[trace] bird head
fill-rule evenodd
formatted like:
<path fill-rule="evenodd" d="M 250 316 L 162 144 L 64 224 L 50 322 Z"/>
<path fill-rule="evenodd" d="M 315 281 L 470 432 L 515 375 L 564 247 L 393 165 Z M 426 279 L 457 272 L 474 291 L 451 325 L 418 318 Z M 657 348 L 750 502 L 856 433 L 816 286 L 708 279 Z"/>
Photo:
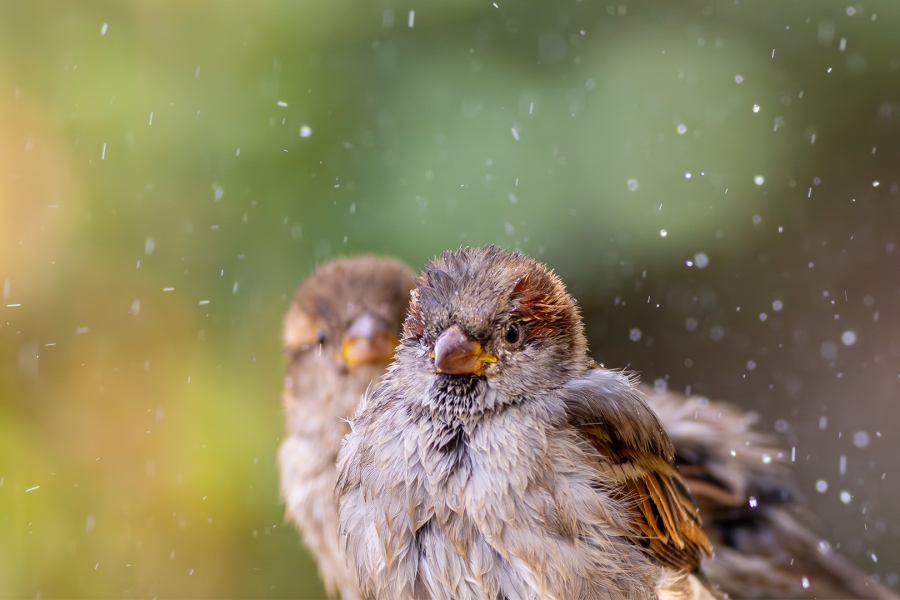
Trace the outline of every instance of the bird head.
<path fill-rule="evenodd" d="M 391 360 L 399 335 L 400 326 L 413 282 L 413 273 L 408 267 L 393 259 L 365 255 L 336 259 L 319 267 L 299 288 L 285 318 L 284 327 L 284 347 L 292 355 L 310 353 L 341 368 L 353 371 L 370 365 L 382 369 Z"/>
<path fill-rule="evenodd" d="M 477 378 L 485 380 L 487 386 L 512 395 L 562 384 L 570 375 L 570 371 L 583 369 L 589 363 L 581 319 L 574 299 L 568 294 L 562 281 L 546 266 L 520 253 L 511 253 L 492 246 L 447 252 L 431 261 L 416 281 L 403 331 L 403 344 L 425 359 L 417 364 L 437 377 L 447 379 Z"/>

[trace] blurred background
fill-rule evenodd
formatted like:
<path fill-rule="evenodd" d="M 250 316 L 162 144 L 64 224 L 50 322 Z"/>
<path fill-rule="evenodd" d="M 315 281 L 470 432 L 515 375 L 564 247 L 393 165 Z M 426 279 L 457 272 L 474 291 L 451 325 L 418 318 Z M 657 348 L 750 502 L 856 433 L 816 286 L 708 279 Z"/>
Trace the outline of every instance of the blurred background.
<path fill-rule="evenodd" d="M 319 262 L 364 250 L 397 255 L 417 267 L 445 248 L 490 243 L 526 252 L 555 267 L 580 301 L 598 361 L 635 370 L 648 382 L 736 403 L 760 414 L 759 426 L 795 449 L 798 484 L 817 515 L 819 530 L 866 572 L 900 591 L 900 417 L 900 5 L 893 1 L 757 0 L 753 1 L 457 0 L 398 4 L 375 2 L 0 2 L 0 597 L 322 597 L 323 591 L 297 532 L 283 522 L 274 454 L 282 432 L 280 319 L 296 286 Z"/>

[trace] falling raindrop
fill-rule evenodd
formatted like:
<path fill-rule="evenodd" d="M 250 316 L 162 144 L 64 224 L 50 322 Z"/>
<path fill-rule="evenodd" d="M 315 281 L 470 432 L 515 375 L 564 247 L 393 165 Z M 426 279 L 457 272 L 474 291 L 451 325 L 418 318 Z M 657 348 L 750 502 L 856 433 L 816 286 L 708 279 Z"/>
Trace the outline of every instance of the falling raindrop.
<path fill-rule="evenodd" d="M 642 331 L 638 328 L 632 328 L 629 333 L 629 340 L 636 342 L 640 340 L 642 336 Z"/>
<path fill-rule="evenodd" d="M 639 185 L 638 180 L 633 178 L 627 181 L 627 189 L 630 191 L 634 191 L 638 189 Z"/>
<path fill-rule="evenodd" d="M 853 441 L 854 445 L 859 448 L 864 448 L 869 445 L 870 439 L 869 434 L 864 431 L 858 431 L 854 434 Z"/>
<path fill-rule="evenodd" d="M 764 181 L 765 181 L 763 176 L 761 175 L 756 175 L 754 178 L 754 182 L 759 186 L 763 185 Z"/>
<path fill-rule="evenodd" d="M 855 332 L 848 330 L 842 334 L 841 340 L 844 345 L 849 346 L 855 344 L 857 338 Z"/>
<path fill-rule="evenodd" d="M 827 491 L 828 487 L 828 483 L 824 480 L 819 480 L 817 481 L 815 486 L 817 491 L 820 493 L 824 493 Z"/>

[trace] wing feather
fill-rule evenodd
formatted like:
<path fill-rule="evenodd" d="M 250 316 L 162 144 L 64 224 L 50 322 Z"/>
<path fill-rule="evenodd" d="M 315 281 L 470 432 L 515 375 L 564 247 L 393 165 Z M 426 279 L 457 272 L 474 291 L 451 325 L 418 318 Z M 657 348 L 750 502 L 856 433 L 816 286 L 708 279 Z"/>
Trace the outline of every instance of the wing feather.
<path fill-rule="evenodd" d="M 712 555 L 709 542 L 701 527 L 696 507 L 673 462 L 672 446 L 658 419 L 624 375 L 595 368 L 568 391 L 569 423 L 595 452 L 595 466 L 612 484 L 609 492 L 630 511 L 634 527 L 634 542 L 639 545 L 651 556 L 666 567 L 687 572 L 698 570 L 702 557 Z"/>

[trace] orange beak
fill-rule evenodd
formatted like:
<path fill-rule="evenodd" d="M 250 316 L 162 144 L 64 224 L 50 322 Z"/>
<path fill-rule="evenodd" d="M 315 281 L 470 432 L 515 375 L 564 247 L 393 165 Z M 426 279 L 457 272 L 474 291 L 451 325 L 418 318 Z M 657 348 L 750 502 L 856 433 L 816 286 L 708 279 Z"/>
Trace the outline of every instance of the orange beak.
<path fill-rule="evenodd" d="M 368 363 L 388 363 L 392 358 L 397 342 L 381 321 L 377 320 L 367 313 L 362 313 L 351 325 L 345 334 L 342 341 L 340 356 L 347 366 L 351 368 Z"/>
<path fill-rule="evenodd" d="M 465 336 L 459 328 L 454 325 L 442 332 L 436 341 L 433 354 L 435 367 L 438 372 L 450 374 L 466 374 L 483 375 L 485 363 L 493 363 L 497 361 L 496 357 L 484 351 L 480 343 Z"/>

